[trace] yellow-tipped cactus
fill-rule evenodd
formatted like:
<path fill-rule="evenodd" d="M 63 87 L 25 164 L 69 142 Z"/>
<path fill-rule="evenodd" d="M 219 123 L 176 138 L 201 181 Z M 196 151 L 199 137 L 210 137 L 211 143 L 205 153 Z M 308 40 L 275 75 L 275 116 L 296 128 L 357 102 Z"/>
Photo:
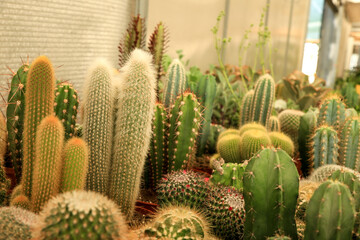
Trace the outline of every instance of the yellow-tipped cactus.
<path fill-rule="evenodd" d="M 252 122 L 253 123 L 248 123 L 242 126 L 239 130 L 239 135 L 242 136 L 246 131 L 251 130 L 258 130 L 262 131 L 266 133 L 267 131 L 267 129 L 262 125 L 258 123 Z"/>
<path fill-rule="evenodd" d="M 224 160 L 225 162 L 238 163 L 242 162 L 241 160 L 241 156 L 240 145 L 241 137 L 238 135 L 234 134 L 230 134 L 223 137 L 218 141 L 217 146 L 217 150 L 220 155 Z"/>
<path fill-rule="evenodd" d="M 279 132 L 270 132 L 269 135 L 272 145 L 276 148 L 281 148 L 291 156 L 295 155 L 294 154 L 294 145 L 290 137 L 289 137 L 283 133 Z"/>
<path fill-rule="evenodd" d="M 254 130 L 256 129 L 252 130 L 249 130 L 244 133 L 241 138 L 240 145 L 241 157 L 242 161 L 248 160 L 256 153 L 264 147 L 271 145 L 271 141 L 267 133 L 260 130 Z"/>

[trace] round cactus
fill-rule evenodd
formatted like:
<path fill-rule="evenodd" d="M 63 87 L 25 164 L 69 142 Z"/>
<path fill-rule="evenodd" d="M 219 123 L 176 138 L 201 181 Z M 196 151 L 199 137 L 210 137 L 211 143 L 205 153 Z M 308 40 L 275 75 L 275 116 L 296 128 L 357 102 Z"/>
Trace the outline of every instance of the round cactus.
<path fill-rule="evenodd" d="M 229 135 L 240 135 L 240 133 L 238 129 L 234 129 L 230 128 L 230 129 L 225 130 L 220 133 L 218 137 L 218 141 L 222 138 Z"/>
<path fill-rule="evenodd" d="M 250 159 L 255 153 L 256 153 L 264 147 L 271 145 L 271 141 L 267 133 L 260 130 L 248 130 L 242 135 L 240 143 L 241 157 L 242 161 Z"/>
<path fill-rule="evenodd" d="M 347 108 L 345 111 L 345 120 L 346 118 L 357 117 L 358 115 L 357 111 L 353 108 Z"/>
<path fill-rule="evenodd" d="M 299 196 L 295 214 L 296 218 L 302 221 L 305 221 L 305 214 L 308 204 L 316 189 L 319 187 L 320 183 L 307 180 L 301 180 L 299 184 Z"/>
<path fill-rule="evenodd" d="M 282 133 L 283 132 L 290 137 L 293 141 L 296 151 L 298 147 L 298 131 L 300 124 L 300 119 L 303 114 L 304 116 L 304 112 L 296 110 L 284 110 L 278 116 L 281 128 Z"/>
<path fill-rule="evenodd" d="M 267 129 L 262 125 L 258 123 L 248 123 L 244 125 L 239 129 L 239 135 L 242 136 L 246 131 L 251 130 L 259 130 L 265 132 L 267 132 Z"/>
<path fill-rule="evenodd" d="M 213 171 L 213 172 L 210 179 L 211 179 L 211 183 L 215 184 L 216 185 L 222 185 L 232 187 L 240 191 L 243 187 L 243 182 L 242 180 L 243 174 L 245 170 L 246 164 L 228 163 L 219 163 Z"/>
<path fill-rule="evenodd" d="M 346 168 L 346 167 L 334 164 L 328 164 L 318 168 L 310 175 L 309 180 L 311 181 L 322 182 L 327 180 L 332 174 L 334 172 L 338 170 L 340 170 L 353 173 L 359 180 L 360 178 L 360 173 L 357 172 L 349 168 Z"/>
<path fill-rule="evenodd" d="M 180 170 L 164 176 L 162 180 L 159 184 L 157 189 L 159 204 L 164 205 L 170 204 L 183 205 L 200 208 L 203 206 L 209 188 L 207 182 L 196 173 L 192 171 Z"/>
<path fill-rule="evenodd" d="M 275 131 L 280 131 L 281 127 L 280 126 L 280 122 L 277 116 L 271 116 L 269 120 L 268 126 L 268 130 L 271 131 L 277 132 Z"/>
<path fill-rule="evenodd" d="M 37 239 L 110 239 L 128 239 L 128 229 L 123 216 L 116 205 L 106 197 L 98 193 L 74 190 L 74 191 L 65 193 L 52 198 L 44 207 L 34 228 L 32 236 Z"/>
<path fill-rule="evenodd" d="M 294 145 L 290 137 L 289 137 L 283 133 L 279 132 L 270 132 L 269 135 L 272 145 L 277 148 L 280 148 L 286 152 L 291 156 L 295 155 L 294 154 Z"/>
<path fill-rule="evenodd" d="M 28 197 L 24 195 L 19 195 L 10 201 L 10 206 L 21 208 L 27 210 L 32 210 L 32 204 Z"/>
<path fill-rule="evenodd" d="M 241 138 L 239 135 L 231 134 L 221 137 L 217 144 L 217 150 L 220 155 L 225 161 L 226 162 L 233 162 L 237 163 L 241 162 L 240 144 Z"/>

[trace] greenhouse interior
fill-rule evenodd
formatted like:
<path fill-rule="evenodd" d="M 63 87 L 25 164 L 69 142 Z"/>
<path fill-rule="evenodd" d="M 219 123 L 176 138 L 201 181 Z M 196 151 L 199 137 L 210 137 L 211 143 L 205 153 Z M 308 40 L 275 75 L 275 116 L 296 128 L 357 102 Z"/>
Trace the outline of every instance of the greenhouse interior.
<path fill-rule="evenodd" d="M 76 0 L 0 0 L 0 240 L 136 240 L 140 239 L 183 240 L 276 240 L 360 240 L 360 0 Z"/>

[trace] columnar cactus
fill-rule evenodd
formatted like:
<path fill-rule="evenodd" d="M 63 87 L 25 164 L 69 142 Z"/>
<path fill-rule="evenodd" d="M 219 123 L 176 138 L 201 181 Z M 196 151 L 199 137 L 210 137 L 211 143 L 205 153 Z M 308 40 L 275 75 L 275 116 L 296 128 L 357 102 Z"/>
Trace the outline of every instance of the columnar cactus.
<path fill-rule="evenodd" d="M 338 143 L 339 141 L 337 133 L 333 128 L 325 125 L 326 126 L 321 126 L 316 129 L 311 142 L 311 152 L 312 160 L 315 169 L 323 165 L 328 164 L 333 164 L 337 163 L 338 153 L 339 148 Z"/>
<path fill-rule="evenodd" d="M 347 118 L 344 124 L 340 130 L 340 139 L 339 146 L 340 144 L 339 156 L 339 160 L 340 164 L 358 171 L 360 170 L 360 120 L 357 116 L 352 118 Z"/>
<path fill-rule="evenodd" d="M 312 173 L 309 178 L 310 181 L 322 182 L 328 180 L 328 179 L 332 174 L 334 172 L 338 170 L 349 172 L 353 173 L 359 180 L 360 178 L 360 173 L 357 172 L 352 169 L 342 166 L 334 164 L 328 164 L 315 169 Z"/>
<path fill-rule="evenodd" d="M 38 128 L 36 136 L 36 147 L 33 177 L 33 181 L 31 199 L 34 212 L 39 212 L 42 207 L 51 197 L 56 195 L 60 191 L 62 169 L 63 163 L 62 158 L 62 154 L 64 138 L 64 129 L 61 122 L 57 117 L 50 115 L 42 120 Z"/>
<path fill-rule="evenodd" d="M 241 137 L 238 135 L 233 134 L 229 134 L 229 135 L 224 136 L 220 139 L 219 140 L 217 144 L 217 150 L 220 155 L 225 161 L 225 162 L 240 163 L 242 158 L 241 157 L 241 152 L 240 145 Z"/>
<path fill-rule="evenodd" d="M 65 145 L 63 152 L 63 167 L 61 185 L 61 192 L 71 191 L 76 189 L 81 190 L 85 189 L 86 180 L 86 176 L 88 164 L 88 151 L 87 147 L 85 143 L 82 139 L 73 137 L 69 139 L 69 140 Z"/>
<path fill-rule="evenodd" d="M 163 99 L 163 103 L 167 109 L 168 108 L 171 107 L 174 103 L 177 97 L 185 91 L 186 81 L 186 73 L 185 69 L 183 65 L 179 59 L 174 59 L 170 65 L 167 72 L 166 76 L 164 92 Z"/>
<path fill-rule="evenodd" d="M 320 109 L 318 121 L 318 126 L 324 125 L 325 124 L 331 126 L 337 131 L 338 131 L 340 127 L 343 123 L 345 119 L 345 105 L 341 99 L 338 96 L 334 95 L 324 99 L 320 106 Z"/>
<path fill-rule="evenodd" d="M 168 147 L 168 163 L 167 172 L 169 172 L 187 168 L 188 164 L 195 152 L 196 140 L 200 125 L 201 114 L 200 111 L 200 105 L 196 99 L 196 96 L 191 93 L 187 92 L 182 95 L 179 95 L 170 111 L 169 120 L 169 130 L 167 139 L 168 141 L 167 145 Z"/>
<path fill-rule="evenodd" d="M 251 117 L 250 115 L 251 111 L 252 99 L 254 94 L 254 90 L 249 90 L 243 97 L 241 106 L 240 113 L 239 125 L 242 126 L 249 122 Z"/>
<path fill-rule="evenodd" d="M 83 129 L 83 137 L 89 149 L 88 173 L 87 174 L 86 189 L 102 193 L 107 193 L 111 158 L 112 141 L 113 131 L 113 111 L 112 70 L 106 62 L 99 59 L 89 70 L 85 85 L 83 108 L 84 108 Z"/>
<path fill-rule="evenodd" d="M 320 239 L 351 239 L 355 220 L 355 213 L 354 200 L 348 187 L 341 182 L 329 180 L 321 184 L 312 197 L 306 211 L 306 219 L 305 240 Z"/>
<path fill-rule="evenodd" d="M 240 141 L 240 145 L 241 157 L 242 161 L 247 160 L 248 160 L 261 149 L 270 145 L 271 145 L 271 140 L 268 135 L 267 132 L 264 132 L 260 130 L 247 130 L 241 137 Z"/>
<path fill-rule="evenodd" d="M 245 226 L 245 239 L 263 239 L 272 236 L 276 233 L 281 233 L 291 237 L 293 239 L 297 239 L 295 219 L 295 212 L 298 194 L 299 184 L 299 176 L 296 167 L 291 158 L 286 152 L 280 149 L 269 148 L 265 148 L 251 159 L 246 167 L 243 179 L 244 189 L 244 195 L 246 215 Z"/>
<path fill-rule="evenodd" d="M 55 114 L 62 122 L 64 126 L 65 132 L 65 139 L 67 140 L 75 135 L 75 130 L 76 120 L 79 102 L 77 91 L 73 87 L 70 83 L 61 83 L 56 86 L 55 92 L 55 97 L 54 110 Z"/>
<path fill-rule="evenodd" d="M 276 132 L 280 131 L 281 127 L 280 126 L 280 122 L 277 116 L 272 116 L 269 118 L 268 131 L 271 131 Z"/>
<path fill-rule="evenodd" d="M 276 148 L 280 148 L 286 152 L 292 157 L 294 154 L 294 145 L 290 137 L 289 138 L 286 134 L 279 132 L 271 132 L 270 131 L 269 136 L 271 140 L 271 144 Z"/>
<path fill-rule="evenodd" d="M 225 128 L 220 125 L 215 124 L 211 124 L 210 127 L 210 132 L 209 136 L 207 140 L 206 147 L 206 153 L 210 154 L 214 154 L 216 151 L 216 146 L 218 139 L 219 135 L 224 131 L 225 131 Z"/>
<path fill-rule="evenodd" d="M 254 94 L 251 101 L 251 109 L 250 118 L 252 122 L 257 122 L 267 127 L 269 119 L 271 115 L 273 104 L 275 96 L 275 83 L 273 79 L 269 74 L 265 74 L 259 78 L 256 82 L 254 90 Z"/>
<path fill-rule="evenodd" d="M 17 182 L 20 182 L 21 178 L 22 170 L 23 148 L 22 149 L 23 134 L 24 122 L 25 104 L 25 100 L 26 82 L 27 76 L 29 69 L 29 63 L 24 63 L 13 76 L 10 86 L 10 91 L 8 96 L 6 114 L 7 122 L 6 122 L 8 137 L 9 151 Z M 0 142 L 1 141 L 3 137 L 0 137 Z"/>
<path fill-rule="evenodd" d="M 252 123 L 248 123 L 242 126 L 239 130 L 238 134 L 241 136 L 247 131 L 250 130 L 259 130 L 266 133 L 267 131 L 267 129 L 262 125 L 254 122 Z"/>
<path fill-rule="evenodd" d="M 124 76 L 121 87 L 121 93 L 117 108 L 118 108 L 115 126 L 115 131 L 111 172 L 109 182 L 109 197 L 115 201 L 129 220 L 132 216 L 139 190 L 141 177 L 151 137 L 151 124 L 153 117 L 156 97 L 155 90 L 156 81 L 154 71 L 151 62 L 153 57 L 148 53 L 138 48 L 131 53 L 129 60 L 124 67 Z"/>
<path fill-rule="evenodd" d="M 32 167 L 35 161 L 36 135 L 37 128 L 41 120 L 47 116 L 53 114 L 54 94 L 54 84 L 55 86 L 54 70 L 51 63 L 48 58 L 44 56 L 40 56 L 33 61 L 29 70 L 27 77 L 25 99 L 26 99 L 24 120 L 23 143 L 23 151 L 22 182 L 25 195 L 31 198 L 32 185 L 33 181 L 32 177 L 34 168 Z"/>
<path fill-rule="evenodd" d="M 300 123 L 300 118 L 305 114 L 301 111 L 295 110 L 283 110 L 278 116 L 280 124 L 281 130 L 283 132 L 291 138 L 294 144 L 296 152 L 298 149 L 298 134 Z"/>
<path fill-rule="evenodd" d="M 212 183 L 215 185 L 221 185 L 226 186 L 233 187 L 239 191 L 241 191 L 243 187 L 243 174 L 245 170 L 246 165 L 244 164 L 230 163 L 222 163 L 216 164 L 216 165 L 210 178 Z"/>
<path fill-rule="evenodd" d="M 50 240 L 51 239 L 111 239 L 128 240 L 128 227 L 122 214 L 114 203 L 104 196 L 98 193 L 81 191 L 76 190 L 71 192 L 67 192 L 51 199 L 44 207 L 38 218 L 38 220 L 32 231 L 32 237 L 36 239 Z"/>

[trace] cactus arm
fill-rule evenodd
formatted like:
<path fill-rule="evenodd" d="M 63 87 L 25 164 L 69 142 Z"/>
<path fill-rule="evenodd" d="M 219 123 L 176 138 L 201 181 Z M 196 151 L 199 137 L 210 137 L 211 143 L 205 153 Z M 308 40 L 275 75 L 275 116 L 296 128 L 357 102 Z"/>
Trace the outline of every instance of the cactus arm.
<path fill-rule="evenodd" d="M 164 91 L 163 102 L 166 108 L 167 108 L 171 107 L 178 95 L 183 93 L 185 91 L 186 81 L 186 74 L 185 69 L 183 65 L 180 60 L 176 59 L 174 59 L 170 65 L 168 69 L 168 73 L 166 75 L 166 79 Z"/>

